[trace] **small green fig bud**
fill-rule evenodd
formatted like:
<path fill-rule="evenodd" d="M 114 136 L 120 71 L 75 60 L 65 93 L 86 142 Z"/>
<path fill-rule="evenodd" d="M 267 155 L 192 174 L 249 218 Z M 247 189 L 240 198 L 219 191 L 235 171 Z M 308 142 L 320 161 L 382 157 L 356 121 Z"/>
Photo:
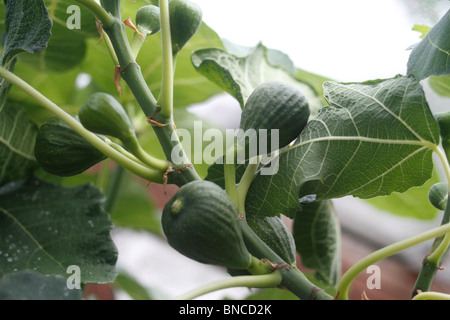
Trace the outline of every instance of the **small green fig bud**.
<path fill-rule="evenodd" d="M 65 177 L 76 175 L 82 173 L 89 168 L 107 158 L 97 149 L 83 137 L 76 132 L 64 122 L 55 116 L 50 118 L 41 125 L 36 138 L 35 147 L 35 158 L 44 170 L 52 174 Z"/>
<path fill-rule="evenodd" d="M 126 112 L 120 103 L 112 96 L 106 93 L 98 92 L 92 95 L 82 106 L 79 111 L 79 115 L 80 121 L 85 128 L 95 133 L 115 137 L 122 141 L 127 141 L 135 137 L 135 134 L 133 126 Z"/>
<path fill-rule="evenodd" d="M 196 261 L 207 264 L 220 265 L 233 269 L 246 269 L 250 264 L 252 258 L 245 245 L 239 223 L 239 217 L 237 208 L 224 190 L 212 182 L 201 180 L 196 180 L 182 186 L 166 204 L 162 214 L 162 225 L 164 233 L 167 238 L 169 245 L 182 254 Z"/>
<path fill-rule="evenodd" d="M 430 188 L 428 195 L 429 200 L 431 204 L 435 207 L 440 210 L 445 210 L 447 204 L 448 198 L 448 184 L 444 182 L 440 182 L 435 184 Z"/>

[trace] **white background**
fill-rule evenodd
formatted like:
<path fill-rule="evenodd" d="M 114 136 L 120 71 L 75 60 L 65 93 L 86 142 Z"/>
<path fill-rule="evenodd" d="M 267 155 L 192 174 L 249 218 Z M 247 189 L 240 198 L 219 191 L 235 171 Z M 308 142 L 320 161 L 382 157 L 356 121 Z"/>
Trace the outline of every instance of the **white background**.
<path fill-rule="evenodd" d="M 209 25 L 222 37 L 235 43 L 251 47 L 261 41 L 264 45 L 287 53 L 298 67 L 340 81 L 362 81 L 379 78 L 386 78 L 405 73 L 409 52 L 407 48 L 419 41 L 419 33 L 411 30 L 414 24 L 423 24 L 434 25 L 450 6 L 449 1 L 439 1 L 439 10 L 434 19 L 419 15 L 412 14 L 406 5 L 416 3 L 426 3 L 431 1 L 397 0 L 279 0 L 275 1 L 265 0 L 195 0 L 202 8 L 204 21 Z M 414 6 L 420 13 L 424 8 Z"/>

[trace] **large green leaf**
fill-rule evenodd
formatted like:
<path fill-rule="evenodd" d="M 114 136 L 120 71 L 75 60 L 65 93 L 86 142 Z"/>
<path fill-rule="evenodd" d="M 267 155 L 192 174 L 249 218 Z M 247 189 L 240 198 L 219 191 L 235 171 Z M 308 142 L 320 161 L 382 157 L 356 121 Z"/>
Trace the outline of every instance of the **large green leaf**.
<path fill-rule="evenodd" d="M 450 39 L 449 35 L 450 31 L 450 9 L 442 18 L 425 36 L 420 43 L 415 46 L 412 51 L 408 63 L 408 74 L 412 74 L 420 80 L 424 79 L 432 75 L 444 75 L 450 73 L 450 65 L 449 61 L 450 57 Z"/>
<path fill-rule="evenodd" d="M 222 46 L 220 39 L 215 32 L 203 23 L 198 31 L 177 56 L 175 73 L 174 78 L 174 108 L 185 107 L 194 103 L 201 102 L 221 92 L 219 88 L 210 82 L 195 70 L 190 61 L 190 55 L 192 50 L 210 45 L 221 48 Z M 115 95 L 122 104 L 135 103 L 135 99 L 131 91 L 123 80 L 120 82 L 121 90 L 120 97 L 117 91 L 114 82 L 114 65 L 103 42 L 97 45 L 98 40 L 90 39 L 88 42 L 88 52 L 86 58 L 82 64 L 83 72 L 89 74 L 102 91 Z M 140 67 L 146 82 L 155 97 L 158 97 L 161 85 L 162 66 L 161 45 L 161 33 L 147 37 L 147 38 L 136 60 Z M 134 17 L 134 13 L 133 9 L 136 9 L 136 3 L 127 2 L 123 7 L 124 11 L 121 15 Z M 132 30 L 127 30 L 128 38 L 132 40 Z"/>
<path fill-rule="evenodd" d="M 258 175 L 250 187 L 246 205 L 249 211 L 266 215 L 275 215 L 281 213 L 293 218 L 300 207 L 298 199 L 308 195 L 315 195 L 319 201 L 350 195 L 362 198 L 370 198 L 395 192 L 403 192 L 414 186 L 421 185 L 431 177 L 433 167 L 432 158 L 432 151 L 439 143 L 439 132 L 437 124 L 430 111 L 420 84 L 415 78 L 399 76 L 394 78 L 360 83 L 341 83 L 327 82 L 324 87 L 326 98 L 331 106 L 323 108 L 319 114 L 311 120 L 294 145 L 279 154 L 279 171 L 273 175 Z"/>
<path fill-rule="evenodd" d="M 59 185 L 47 183 L 34 178 L 30 178 L 17 188 L 10 190 L 0 196 L 0 276 L 15 271 L 28 270 L 34 270 L 44 274 L 68 276 L 67 268 L 72 265 L 80 267 L 82 283 L 98 283 L 113 282 L 116 275 L 115 265 L 117 257 L 117 250 L 111 238 L 110 233 L 112 226 L 107 213 L 103 209 L 103 196 L 100 191 L 89 185 L 83 185 L 72 188 L 64 188 Z"/>
<path fill-rule="evenodd" d="M 217 128 L 212 124 L 207 121 L 200 118 L 186 108 L 180 108 L 174 109 L 174 121 L 184 149 L 198 173 L 201 177 L 205 177 L 208 173 L 208 168 L 218 156 L 223 154 L 224 149 L 226 145 L 226 141 L 221 140 L 225 135 L 222 128 Z M 139 136 L 141 143 L 148 152 L 159 157 L 164 157 L 164 153 L 154 132 L 147 127 L 145 131 Z M 212 137 L 207 137 L 207 133 L 211 133 Z M 217 152 L 214 157 L 214 152 Z"/>
<path fill-rule="evenodd" d="M 450 75 L 444 75 L 442 76 L 431 76 L 429 79 L 429 84 L 432 89 L 441 96 L 444 97 L 450 97 Z"/>
<path fill-rule="evenodd" d="M 114 208 L 111 213 L 112 222 L 113 222 L 115 226 L 133 228 L 139 230 L 144 230 L 156 233 L 161 234 L 161 227 L 160 220 L 156 213 L 156 210 L 146 186 L 146 182 L 139 180 L 134 176 L 125 171 L 123 180 L 120 185 L 120 190 L 115 203 Z"/>
<path fill-rule="evenodd" d="M 260 289 L 256 291 L 253 291 L 247 298 L 246 296 L 246 300 L 256 300 L 260 301 L 264 300 L 265 301 L 272 300 L 276 301 L 277 300 L 299 300 L 299 298 L 290 291 L 277 288 L 267 288 L 263 289 Z"/>
<path fill-rule="evenodd" d="M 314 90 L 307 84 L 296 79 L 290 71 L 285 59 L 281 59 L 281 55 L 269 50 L 260 43 L 251 53 L 243 57 L 235 55 L 220 49 L 203 49 L 195 51 L 192 55 L 192 63 L 199 72 L 237 99 L 243 109 L 248 98 L 256 87 L 265 82 L 273 80 L 282 81 L 297 87 L 304 93 L 309 102 L 311 109 L 315 110 L 319 109 L 322 105 L 321 101 Z M 271 61 L 268 57 L 268 52 L 272 52 Z"/>
<path fill-rule="evenodd" d="M 26 270 L 24 271 L 16 272 L 5 275 L 0 284 L 0 300 L 82 300 L 82 289 L 69 289 L 66 282 L 66 279 L 60 276 L 49 276 L 30 270 Z"/>
<path fill-rule="evenodd" d="M 341 270 L 340 231 L 339 223 L 335 215 L 331 201 L 327 200 L 303 204 L 302 209 L 296 216 L 294 220 L 293 233 L 297 250 L 299 252 L 303 265 L 308 268 L 315 270 L 315 275 L 319 281 L 331 286 L 335 286 L 339 279 Z"/>

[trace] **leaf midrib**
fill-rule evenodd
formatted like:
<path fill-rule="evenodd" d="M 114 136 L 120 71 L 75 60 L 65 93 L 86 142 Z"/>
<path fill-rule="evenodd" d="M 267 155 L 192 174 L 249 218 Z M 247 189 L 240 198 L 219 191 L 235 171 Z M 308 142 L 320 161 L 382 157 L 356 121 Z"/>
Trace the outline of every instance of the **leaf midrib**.
<path fill-rule="evenodd" d="M 35 158 L 32 156 L 24 153 L 20 150 L 14 147 L 6 140 L 1 137 L 0 138 L 0 143 L 4 145 L 12 152 L 26 159 L 31 161 L 35 161 Z"/>
<path fill-rule="evenodd" d="M 334 83 L 334 86 L 335 85 L 363 96 L 368 99 L 373 101 L 378 105 L 386 112 L 393 117 L 398 121 L 410 132 L 420 141 L 427 141 L 420 135 L 404 121 L 401 117 L 397 115 L 386 106 L 385 104 L 375 97 L 367 94 L 362 91 L 355 88 L 351 86 L 346 86 L 340 83 Z M 408 88 L 411 83 L 411 79 L 404 91 L 404 96 L 408 92 Z M 331 101 L 330 102 L 339 106 L 340 105 L 335 102 Z M 401 100 L 404 101 L 405 99 Z"/>

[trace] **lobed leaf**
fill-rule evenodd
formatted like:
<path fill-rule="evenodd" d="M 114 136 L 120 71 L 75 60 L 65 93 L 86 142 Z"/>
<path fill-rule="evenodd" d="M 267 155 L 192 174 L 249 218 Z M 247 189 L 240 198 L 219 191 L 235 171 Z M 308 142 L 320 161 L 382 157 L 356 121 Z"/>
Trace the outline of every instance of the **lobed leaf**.
<path fill-rule="evenodd" d="M 18 105 L 7 102 L 0 106 L 0 186 L 11 181 L 28 177 L 37 166 L 36 160 L 34 156 L 34 144 L 38 129 L 34 123 L 29 118 L 22 108 Z"/>
<path fill-rule="evenodd" d="M 351 195 L 365 199 L 397 192 L 403 192 L 414 186 L 421 185 L 430 178 L 433 170 L 432 151 L 439 143 L 439 128 L 429 109 L 419 82 L 414 77 L 398 77 L 361 83 L 340 83 L 328 82 L 324 84 L 325 96 L 331 106 L 323 108 L 317 116 L 310 121 L 294 145 L 280 153 L 278 173 L 270 176 L 257 175 L 248 192 L 246 205 L 248 211 L 265 215 L 276 215 L 282 213 L 292 218 L 300 208 L 299 198 L 313 194 L 319 201 Z"/>
<path fill-rule="evenodd" d="M 381 210 L 400 216 L 407 217 L 411 217 L 416 219 L 429 220 L 435 219 L 438 210 L 431 205 L 427 199 L 429 190 L 434 184 L 440 181 L 435 169 L 433 172 L 432 178 L 427 181 L 421 186 L 412 188 L 402 193 L 393 193 L 388 196 L 381 196 L 365 200 L 370 204 Z"/>
<path fill-rule="evenodd" d="M 224 165 L 224 157 L 221 157 L 220 163 L 218 162 L 217 161 L 209 166 L 207 172 L 205 179 L 206 180 L 213 182 L 223 188 L 225 188 Z M 247 164 L 236 164 L 236 166 L 235 171 L 236 180 L 238 183 L 244 174 L 246 169 Z"/>
<path fill-rule="evenodd" d="M 45 0 L 44 3 L 48 10 L 48 16 L 52 23 L 51 30 L 51 36 L 48 40 L 48 44 L 44 50 L 35 55 L 27 54 L 20 57 L 21 61 L 25 62 L 36 70 L 47 72 L 61 72 L 69 70 L 81 63 L 85 56 L 87 50 L 86 39 L 91 37 L 100 38 L 93 15 L 83 6 L 75 4 L 69 0 L 61 0 L 57 1 L 49 0 Z M 74 22 L 80 24 L 75 26 Z"/>

